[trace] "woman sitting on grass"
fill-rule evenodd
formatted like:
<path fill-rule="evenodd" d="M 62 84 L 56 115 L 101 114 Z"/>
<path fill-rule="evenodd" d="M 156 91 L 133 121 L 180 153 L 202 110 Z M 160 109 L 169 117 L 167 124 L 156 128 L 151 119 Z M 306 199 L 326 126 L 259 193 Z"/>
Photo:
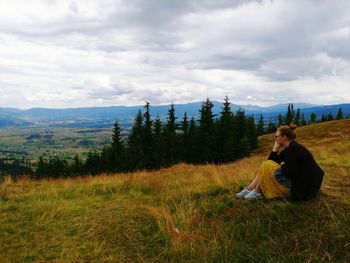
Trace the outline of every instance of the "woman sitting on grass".
<path fill-rule="evenodd" d="M 275 137 L 275 143 L 267 161 L 264 161 L 257 175 L 251 183 L 240 192 L 235 195 L 239 198 L 243 198 L 247 200 L 254 200 L 263 198 L 263 196 L 268 199 L 279 197 L 287 197 L 291 195 L 292 199 L 300 201 L 313 199 L 319 191 L 323 178 L 324 173 L 314 159 L 309 150 L 302 145 L 295 141 L 296 135 L 294 131 L 296 125 L 282 126 L 277 130 Z"/>

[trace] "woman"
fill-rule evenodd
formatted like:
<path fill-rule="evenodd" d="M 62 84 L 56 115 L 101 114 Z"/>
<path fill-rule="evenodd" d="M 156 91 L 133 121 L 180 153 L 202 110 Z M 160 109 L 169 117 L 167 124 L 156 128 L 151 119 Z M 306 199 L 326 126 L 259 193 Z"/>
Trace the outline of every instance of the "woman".
<path fill-rule="evenodd" d="M 302 145 L 295 141 L 296 135 L 294 131 L 296 125 L 282 126 L 277 130 L 275 136 L 275 143 L 267 161 L 264 161 L 257 175 L 252 182 L 239 193 L 235 194 L 239 198 L 243 198 L 247 200 L 254 200 L 263 198 L 263 194 L 268 199 L 279 197 L 285 197 L 290 196 L 295 200 L 309 200 L 315 197 L 319 191 L 323 179 L 324 173 L 314 159 L 309 150 Z"/>

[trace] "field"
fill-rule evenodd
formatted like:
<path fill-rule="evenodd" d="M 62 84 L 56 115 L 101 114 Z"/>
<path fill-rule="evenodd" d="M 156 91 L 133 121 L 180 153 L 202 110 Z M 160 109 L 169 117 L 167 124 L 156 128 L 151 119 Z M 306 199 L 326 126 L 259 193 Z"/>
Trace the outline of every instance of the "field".
<path fill-rule="evenodd" d="M 326 173 L 320 197 L 308 202 L 294 203 L 282 200 L 248 202 L 234 198 L 234 194 L 252 178 L 271 149 L 274 138 L 272 134 L 261 137 L 258 150 L 251 157 L 226 165 L 207 165 L 199 166 L 180 164 L 170 168 L 152 172 L 141 171 L 134 173 L 70 179 L 34 181 L 26 178 L 13 183 L 9 178 L 0 185 L 0 262 L 349 262 L 350 256 L 350 120 L 323 123 L 297 128 L 298 140 L 309 148 Z"/>
<path fill-rule="evenodd" d="M 24 157 L 29 160 L 37 160 L 42 155 L 47 157 L 57 155 L 65 159 L 72 159 L 77 154 L 84 159 L 89 151 L 96 149 L 100 150 L 102 147 L 110 144 L 112 129 L 72 128 L 46 127 L 45 127 L 9 128 L 0 128 L 0 158 L 12 158 L 21 159 Z"/>

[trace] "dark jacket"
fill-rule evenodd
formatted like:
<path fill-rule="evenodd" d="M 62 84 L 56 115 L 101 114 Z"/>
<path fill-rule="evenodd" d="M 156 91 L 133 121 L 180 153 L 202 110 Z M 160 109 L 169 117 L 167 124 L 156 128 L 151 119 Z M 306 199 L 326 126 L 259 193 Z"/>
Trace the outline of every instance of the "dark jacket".
<path fill-rule="evenodd" d="M 283 151 L 278 154 L 277 152 L 271 152 L 268 158 L 270 160 L 272 160 L 280 164 L 284 162 L 282 166 L 282 174 L 291 180 L 291 190 L 292 198 L 296 200 L 308 200 L 314 198 L 318 193 L 323 180 L 324 172 L 319 166 L 314 159 L 310 151 L 296 141 L 292 140 L 289 145 Z"/>

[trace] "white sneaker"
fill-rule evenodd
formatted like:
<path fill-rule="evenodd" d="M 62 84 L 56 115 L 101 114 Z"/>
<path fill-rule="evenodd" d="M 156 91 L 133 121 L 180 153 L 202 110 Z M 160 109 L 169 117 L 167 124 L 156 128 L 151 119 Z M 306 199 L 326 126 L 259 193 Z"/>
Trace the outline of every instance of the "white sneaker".
<path fill-rule="evenodd" d="M 255 189 L 253 189 L 253 190 L 248 193 L 248 194 L 244 196 L 244 199 L 249 200 L 255 200 L 262 199 L 263 197 L 263 195 L 262 194 L 255 191 Z"/>
<path fill-rule="evenodd" d="M 246 195 L 250 193 L 250 192 L 245 186 L 244 189 L 240 192 L 236 194 L 236 197 L 239 198 L 243 199 Z"/>

